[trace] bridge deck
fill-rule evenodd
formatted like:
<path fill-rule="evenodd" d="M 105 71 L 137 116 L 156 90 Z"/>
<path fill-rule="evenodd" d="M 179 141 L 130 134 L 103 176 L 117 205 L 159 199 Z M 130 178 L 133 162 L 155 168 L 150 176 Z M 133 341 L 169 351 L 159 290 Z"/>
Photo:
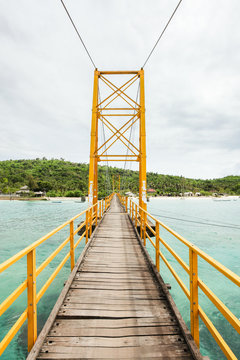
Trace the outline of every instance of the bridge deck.
<path fill-rule="evenodd" d="M 43 331 L 28 358 L 33 359 L 136 359 L 142 358 L 171 359 L 200 359 L 189 346 L 191 339 L 187 343 L 177 316 L 174 312 L 169 300 L 151 268 L 128 216 L 122 208 L 117 198 L 114 197 L 109 211 L 105 216 L 95 232 L 79 266 L 69 284 L 67 290 L 60 300 L 58 311 L 51 315 Z"/>

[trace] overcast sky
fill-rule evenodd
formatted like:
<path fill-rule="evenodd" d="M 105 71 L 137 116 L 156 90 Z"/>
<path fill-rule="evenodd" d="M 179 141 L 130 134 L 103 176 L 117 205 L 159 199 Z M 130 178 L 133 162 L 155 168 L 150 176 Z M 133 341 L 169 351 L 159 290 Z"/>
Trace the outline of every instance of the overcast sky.
<path fill-rule="evenodd" d="M 183 0 L 180 8 L 145 68 L 147 147 L 147 169 L 154 172 L 197 178 L 214 178 L 234 174 L 240 176 L 240 0 Z M 88 162 L 92 95 L 93 68 L 63 9 L 60 0 L 0 0 L 0 160 L 43 157 L 64 159 L 77 162 Z M 141 67 L 176 5 L 177 0 L 64 0 L 99 70 L 133 70 Z"/>

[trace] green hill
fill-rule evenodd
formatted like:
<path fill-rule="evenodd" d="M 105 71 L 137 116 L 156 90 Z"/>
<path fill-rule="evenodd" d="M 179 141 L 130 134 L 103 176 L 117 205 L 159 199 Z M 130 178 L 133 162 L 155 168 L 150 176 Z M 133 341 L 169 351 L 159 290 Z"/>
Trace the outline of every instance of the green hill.
<path fill-rule="evenodd" d="M 87 193 L 88 189 L 88 165 L 83 163 L 74 163 L 67 161 L 55 159 L 48 160 L 45 158 L 42 159 L 28 160 L 12 160 L 0 161 L 0 191 L 3 193 L 12 193 L 18 190 L 24 185 L 28 185 L 31 191 L 46 191 L 48 196 L 80 196 Z M 223 178 L 210 180 L 192 179 L 177 176 L 165 175 L 150 172 L 147 175 L 148 188 L 154 188 L 157 194 L 174 196 L 186 191 L 199 192 L 203 195 L 209 195 L 213 193 L 222 193 L 233 195 L 240 195 L 240 176 L 228 176 Z M 112 190 L 112 179 L 115 178 L 116 188 L 118 185 L 118 175 L 121 175 L 121 182 L 122 186 L 125 191 L 138 192 L 138 172 L 111 167 L 107 168 L 104 166 L 99 166 L 99 197 L 109 194 Z"/>

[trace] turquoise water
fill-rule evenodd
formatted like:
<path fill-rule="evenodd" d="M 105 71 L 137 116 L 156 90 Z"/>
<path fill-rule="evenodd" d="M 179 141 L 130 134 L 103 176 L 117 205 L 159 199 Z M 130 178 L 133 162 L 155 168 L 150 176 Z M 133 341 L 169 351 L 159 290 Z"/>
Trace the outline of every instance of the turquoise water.
<path fill-rule="evenodd" d="M 239 255 L 240 251 L 240 200 L 225 202 L 216 202 L 211 199 L 190 199 L 182 200 L 169 198 L 171 199 L 152 199 L 148 205 L 149 211 L 157 216 L 166 224 L 236 273 L 240 273 Z M 23 248 L 87 207 L 87 203 L 75 203 L 71 201 L 65 201 L 61 203 L 43 202 L 0 201 L 0 262 L 5 260 Z M 240 319 L 240 296 L 238 288 L 203 261 L 199 261 L 199 276 L 232 311 Z M 240 342 L 237 334 L 213 305 L 200 293 L 200 304 L 237 356 L 240 354 Z M 68 262 L 40 301 L 38 307 L 38 331 L 40 331 L 52 308 L 70 272 L 70 266 Z M 26 277 L 26 256 L 1 275 L 0 302 L 7 297 Z M 182 291 L 162 262 L 160 272 L 165 281 L 172 285 L 171 293 L 187 324 L 189 327 L 189 303 Z M 24 293 L 9 309 L 2 317 L 0 321 L 0 340 L 4 336 L 21 313 L 26 307 L 26 294 Z M 27 328 L 25 324 L 4 353 L 1 359 L 25 359 L 27 354 L 26 345 Z M 215 342 L 204 326 L 200 321 L 201 352 L 215 360 L 225 359 Z M 69 226 L 40 246 L 37 252 L 37 264 L 41 263 L 68 235 Z M 60 259 L 62 259 L 68 250 L 68 245 L 38 278 L 37 285 L 38 291 L 44 282 L 55 269 Z M 161 234 L 177 252 L 188 264 L 188 252 L 185 247 L 162 229 Z M 172 256 L 163 250 L 164 254 L 188 286 L 188 280 L 186 275 Z M 216 223 L 229 227 L 211 226 L 195 223 L 195 222 Z M 82 242 L 75 256 L 78 257 L 84 245 Z M 152 247 L 148 244 L 149 251 L 154 258 Z M 186 222 L 181 220 L 194 221 L 194 222 Z"/>
<path fill-rule="evenodd" d="M 76 203 L 73 201 L 64 201 L 61 203 L 56 203 L 49 201 L 0 201 L 0 263 L 30 244 L 83 210 L 87 207 L 87 203 Z M 38 307 L 38 334 L 44 324 L 62 288 L 70 273 L 70 262 L 68 260 L 64 267 L 60 272 L 57 277 L 39 302 Z M 26 256 L 0 275 L 1 286 L 0 293 L 0 303 L 19 285 L 26 279 Z M 27 322 L 17 334 L 3 354 L 1 359 L 15 359 L 25 359 L 27 354 Z M 22 312 L 26 307 L 26 290 L 14 303 L 1 318 L 0 323 L 0 337 L 1 341 L 6 334 Z M 69 225 L 37 248 L 36 256 L 37 266 L 41 264 L 50 254 L 69 234 Z M 44 282 L 45 282 L 69 250 L 69 243 L 66 246 L 37 278 L 37 291 L 39 291 Z M 84 239 L 80 244 L 76 252 L 76 259 L 80 254 L 84 245 Z M 75 225 L 77 226 L 79 220 L 75 220 Z"/>
<path fill-rule="evenodd" d="M 148 205 L 148 211 L 153 214 L 163 222 L 218 261 L 237 274 L 240 275 L 240 198 L 235 201 L 215 201 L 209 198 L 205 199 L 159 199 L 152 199 Z M 229 308 L 234 313 L 237 318 L 240 318 L 240 289 L 204 261 L 199 258 L 199 276 L 205 283 Z M 239 336 L 235 330 L 231 327 L 215 306 L 211 304 L 207 297 L 200 290 L 199 297 L 200 305 L 233 351 L 236 356 L 240 358 L 240 341 Z M 165 281 L 172 285 L 171 293 L 185 321 L 189 328 L 189 302 L 180 287 L 163 262 L 160 263 L 160 273 Z M 201 320 L 200 319 L 200 330 L 201 352 L 204 355 L 208 355 L 210 359 L 215 360 L 226 359 Z M 161 235 L 184 260 L 188 265 L 188 251 L 186 247 L 165 230 L 161 230 Z M 161 249 L 168 260 L 184 281 L 185 285 L 189 288 L 188 277 L 186 273 L 168 251 L 164 250 L 162 245 Z M 154 254 L 152 246 L 148 244 L 147 247 L 154 260 Z M 198 222 L 205 223 L 218 224 L 223 226 L 215 226 L 203 224 L 198 224 Z"/>

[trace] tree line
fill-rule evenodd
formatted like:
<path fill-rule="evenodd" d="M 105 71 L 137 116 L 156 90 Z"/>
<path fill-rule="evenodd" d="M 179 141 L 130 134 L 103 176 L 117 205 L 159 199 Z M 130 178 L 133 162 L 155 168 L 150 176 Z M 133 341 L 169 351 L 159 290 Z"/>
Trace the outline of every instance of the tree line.
<path fill-rule="evenodd" d="M 45 158 L 40 159 L 39 158 L 32 160 L 12 160 L 0 161 L 0 192 L 4 194 L 9 193 L 13 193 L 20 189 L 22 186 L 27 185 L 31 191 L 45 191 L 48 196 L 78 196 L 87 195 L 88 189 L 88 174 L 89 168 L 88 164 L 82 163 L 75 163 L 61 159 L 53 159 L 49 160 Z M 240 195 L 240 176 L 229 176 L 217 179 L 208 180 L 187 178 L 179 176 L 166 175 L 151 172 L 147 173 L 148 188 L 154 189 L 158 195 L 163 195 L 176 196 L 184 192 L 198 192 L 202 195 L 210 195 L 214 193 L 221 194 Z M 118 179 L 120 174 L 121 184 L 121 192 L 127 192 L 138 193 L 138 171 L 120 169 L 113 167 L 99 166 L 98 175 L 98 189 L 100 198 L 106 196 L 112 192 L 114 182 L 116 191 L 118 188 Z"/>

